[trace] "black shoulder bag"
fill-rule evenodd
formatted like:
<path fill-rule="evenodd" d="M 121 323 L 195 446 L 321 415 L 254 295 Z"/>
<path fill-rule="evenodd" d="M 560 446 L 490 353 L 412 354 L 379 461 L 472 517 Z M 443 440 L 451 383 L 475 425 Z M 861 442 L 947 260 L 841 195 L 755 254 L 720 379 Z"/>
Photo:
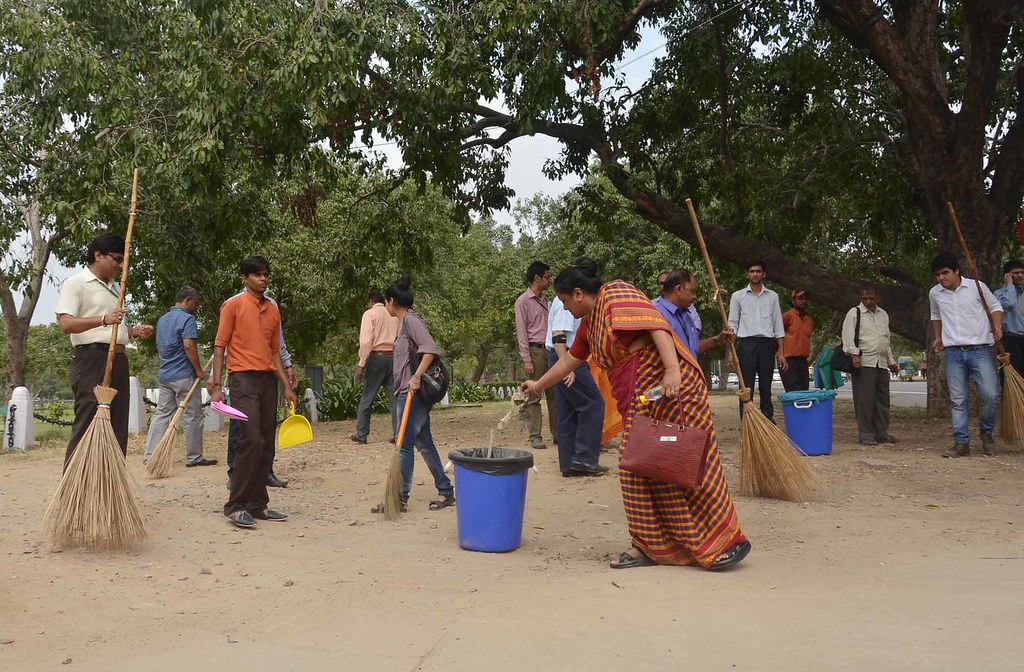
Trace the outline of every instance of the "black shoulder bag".
<path fill-rule="evenodd" d="M 421 377 L 421 385 L 417 393 L 422 401 L 429 406 L 436 404 L 444 398 L 448 391 L 450 382 L 450 372 L 439 355 L 435 355 L 433 360 Z M 410 376 L 415 374 L 421 360 L 420 355 L 416 352 L 417 348 L 410 335 L 404 319 L 403 322 L 403 332 L 410 344 Z"/>
<path fill-rule="evenodd" d="M 842 343 L 833 349 L 831 357 L 831 368 L 836 371 L 851 373 L 855 372 L 852 356 L 844 350 Z M 857 307 L 857 313 L 854 344 L 858 349 L 860 344 L 859 340 L 861 323 L 861 312 L 859 307 Z"/>

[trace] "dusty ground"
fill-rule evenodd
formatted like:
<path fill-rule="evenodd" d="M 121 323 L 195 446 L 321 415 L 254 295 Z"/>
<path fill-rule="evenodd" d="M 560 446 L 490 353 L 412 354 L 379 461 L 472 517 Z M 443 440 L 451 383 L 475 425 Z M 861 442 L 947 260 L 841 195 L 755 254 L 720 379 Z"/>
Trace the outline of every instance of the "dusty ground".
<path fill-rule="evenodd" d="M 377 417 L 368 447 L 346 442 L 353 423 L 316 426 L 317 441 L 279 454 L 277 472 L 292 484 L 272 494 L 274 507 L 292 514 L 291 521 L 244 531 L 231 527 L 219 512 L 226 494 L 222 467 L 185 470 L 179 462 L 170 480 L 145 481 L 137 436 L 129 456 L 152 531 L 151 539 L 132 553 L 53 552 L 42 539 L 38 523 L 56 484 L 64 446 L 51 444 L 22 455 L 0 455 L 0 670 L 396 670 L 635 670 L 700 668 L 710 670 L 1024 670 L 1022 590 L 1024 586 L 1024 453 L 945 461 L 937 455 L 949 443 L 946 423 L 925 423 L 918 411 L 900 411 L 892 429 L 904 443 L 871 449 L 855 445 L 849 405 L 839 402 L 834 454 L 816 459 L 828 486 L 808 505 L 736 497 L 741 521 L 755 551 L 733 572 L 714 574 L 691 568 L 608 569 L 607 560 L 628 546 L 616 477 L 562 479 L 554 450 L 537 451 L 539 473 L 530 475 L 523 548 L 509 554 L 476 554 L 458 548 L 455 511 L 428 512 L 428 473 L 419 458 L 410 512 L 397 524 L 381 521 L 367 511 L 379 499 L 390 448 Z M 507 407 L 497 405 L 435 411 L 434 430 L 441 450 L 485 444 L 487 433 Z M 734 397 L 716 397 L 714 403 L 727 473 L 737 479 L 737 424 Z M 225 436 L 207 434 L 207 455 L 224 460 Z M 510 429 L 498 438 L 503 445 L 518 445 L 522 439 Z"/>

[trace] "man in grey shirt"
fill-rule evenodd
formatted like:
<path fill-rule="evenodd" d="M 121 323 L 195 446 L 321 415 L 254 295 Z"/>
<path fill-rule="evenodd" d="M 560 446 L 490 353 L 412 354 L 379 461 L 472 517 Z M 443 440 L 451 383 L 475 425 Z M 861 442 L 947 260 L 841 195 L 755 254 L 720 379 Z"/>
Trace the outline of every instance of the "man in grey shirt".
<path fill-rule="evenodd" d="M 758 381 L 760 411 L 772 422 L 774 411 L 771 399 L 771 389 L 774 370 L 777 362 L 780 372 L 787 369 L 783 346 L 785 334 L 778 294 L 762 285 L 767 272 L 764 262 L 757 260 L 747 263 L 748 286 L 732 294 L 730 299 L 729 324 L 738 337 L 737 351 L 740 371 L 745 385 L 753 391 L 755 375 Z M 742 414 L 743 404 L 741 400 L 740 409 Z"/>

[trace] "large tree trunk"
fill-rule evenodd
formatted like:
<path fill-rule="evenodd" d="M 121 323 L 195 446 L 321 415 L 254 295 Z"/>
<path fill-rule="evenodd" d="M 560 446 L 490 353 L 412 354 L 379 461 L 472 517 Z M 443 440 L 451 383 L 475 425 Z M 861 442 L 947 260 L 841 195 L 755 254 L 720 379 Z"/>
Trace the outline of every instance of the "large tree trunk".
<path fill-rule="evenodd" d="M 477 356 L 477 361 L 476 366 L 470 378 L 470 381 L 478 385 L 485 371 L 490 353 L 490 348 L 486 346 L 482 346 L 478 349 Z"/>
<path fill-rule="evenodd" d="M 26 378 L 27 350 L 28 326 L 15 316 L 9 317 L 5 312 L 4 321 L 6 336 L 6 346 L 5 387 L 3 393 L 3 400 L 9 399 L 11 393 L 15 387 L 24 386 Z"/>
<path fill-rule="evenodd" d="M 0 267 L 0 310 L 3 316 L 7 338 L 7 350 L 5 394 L 6 399 L 15 386 L 25 386 L 27 358 L 27 340 L 32 317 L 38 302 L 49 258 L 53 249 L 62 238 L 57 233 L 46 239 L 43 234 L 38 202 L 27 203 L 11 199 L 20 212 L 29 234 L 31 243 L 31 271 L 23 292 L 22 304 L 19 309 L 15 304 L 11 281 Z"/>

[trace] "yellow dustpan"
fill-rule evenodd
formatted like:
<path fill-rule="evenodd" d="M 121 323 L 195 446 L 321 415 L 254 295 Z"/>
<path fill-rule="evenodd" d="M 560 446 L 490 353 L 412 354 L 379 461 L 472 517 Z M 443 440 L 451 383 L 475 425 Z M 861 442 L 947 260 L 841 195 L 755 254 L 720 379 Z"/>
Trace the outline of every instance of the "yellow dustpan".
<path fill-rule="evenodd" d="M 313 440 L 313 433 L 308 419 L 303 416 L 295 414 L 295 404 L 291 402 L 289 416 L 285 419 L 280 428 L 278 434 L 278 449 L 284 449 Z"/>

